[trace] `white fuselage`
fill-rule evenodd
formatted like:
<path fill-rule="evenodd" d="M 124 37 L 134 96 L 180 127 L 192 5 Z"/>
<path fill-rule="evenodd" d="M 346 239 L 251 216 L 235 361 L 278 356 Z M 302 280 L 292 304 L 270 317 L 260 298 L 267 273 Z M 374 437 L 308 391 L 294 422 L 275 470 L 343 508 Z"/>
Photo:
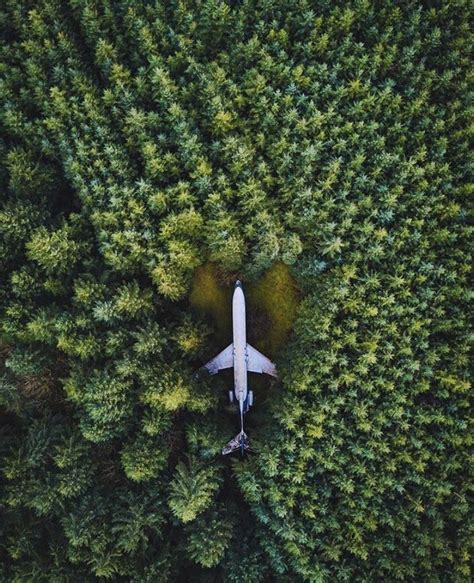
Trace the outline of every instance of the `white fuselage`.
<path fill-rule="evenodd" d="M 234 381 L 234 390 L 237 401 L 238 400 L 241 410 L 244 402 L 247 397 L 247 368 L 248 360 L 246 334 L 246 321 L 245 298 L 241 285 L 237 285 L 233 295 L 232 311 L 233 321 Z"/>

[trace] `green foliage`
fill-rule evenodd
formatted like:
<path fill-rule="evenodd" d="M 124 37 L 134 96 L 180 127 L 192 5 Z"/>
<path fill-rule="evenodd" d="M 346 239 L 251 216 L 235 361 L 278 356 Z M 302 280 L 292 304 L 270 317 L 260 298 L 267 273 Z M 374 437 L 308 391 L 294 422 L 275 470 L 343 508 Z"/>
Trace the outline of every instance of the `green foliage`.
<path fill-rule="evenodd" d="M 71 375 L 65 385 L 65 390 L 69 398 L 80 405 L 83 409 L 84 413 L 80 423 L 81 431 L 85 438 L 96 443 L 106 441 L 123 433 L 127 421 L 132 415 L 132 402 L 129 394 L 131 385 L 129 380 L 120 376 L 112 376 L 111 372 L 106 369 L 98 369 L 89 373 L 87 378 L 81 375 Z"/>
<path fill-rule="evenodd" d="M 197 517 L 191 524 L 188 531 L 188 542 L 187 549 L 190 556 L 193 561 L 206 568 L 214 567 L 222 561 L 224 554 L 230 543 L 232 535 L 232 523 L 225 516 L 225 509 L 218 507 L 210 513 L 204 513 Z"/>
<path fill-rule="evenodd" d="M 166 442 L 158 437 L 152 442 L 146 434 L 144 435 L 138 435 L 135 440 L 130 443 L 126 444 L 121 454 L 123 468 L 126 476 L 133 481 L 140 482 L 149 480 L 158 476 L 160 472 L 166 464 L 167 456 Z"/>
<path fill-rule="evenodd" d="M 187 463 L 179 462 L 177 466 L 172 480 L 170 484 L 170 489 L 169 506 L 172 512 L 178 519 L 184 523 L 192 521 L 209 506 L 212 498 L 220 487 L 221 483 L 219 472 L 219 467 L 216 465 L 210 465 L 206 466 L 194 457 L 188 457 Z"/>
<path fill-rule="evenodd" d="M 174 330 L 173 339 L 179 348 L 187 358 L 192 357 L 197 358 L 201 356 L 206 347 L 209 337 L 210 329 L 203 323 L 194 321 L 190 315 L 185 315 L 181 324 Z"/>
<path fill-rule="evenodd" d="M 117 310 L 118 314 L 123 314 L 131 317 L 135 317 L 139 314 L 148 314 L 152 309 L 152 298 L 153 294 L 151 289 L 141 290 L 137 282 L 133 281 L 132 283 L 125 285 L 119 289 L 114 304 L 114 308 Z"/>
<path fill-rule="evenodd" d="M 471 580 L 470 417 L 470 301 L 468 276 L 473 262 L 468 214 L 472 188 L 471 105 L 472 4 L 464 0 L 434 2 L 263 0 L 178 2 L 5 0 L 0 10 L 0 580 L 9 582 L 178 581 L 278 582 L 381 581 L 467 582 Z M 235 411 L 225 401 L 232 373 L 210 378 L 194 374 L 201 364 L 231 340 L 231 286 L 238 276 L 248 292 L 248 340 L 275 357 L 280 376 L 278 383 L 251 380 L 257 398 L 247 422 L 255 453 L 244 460 L 218 462 L 220 448 L 236 431 Z"/>
<path fill-rule="evenodd" d="M 2 473 L 6 481 L 4 500 L 7 506 L 14 508 L 24 507 L 34 510 L 37 515 L 55 515 L 57 511 L 66 500 L 73 499 L 84 493 L 91 484 L 93 469 L 88 461 L 89 447 L 78 435 L 73 434 L 63 426 L 64 420 L 58 417 L 50 417 L 32 422 L 28 429 L 20 449 L 9 449 L 4 461 Z"/>
<path fill-rule="evenodd" d="M 44 227 L 39 227 L 33 234 L 31 238 L 26 244 L 28 258 L 35 262 L 48 273 L 57 274 L 63 274 L 73 268 L 75 263 L 80 259 L 82 253 L 84 253 L 84 245 L 82 241 L 75 239 L 80 237 L 80 233 L 75 233 L 76 227 L 74 217 L 70 217 L 70 224 L 65 225 L 60 228 L 53 231 L 49 231 Z"/>
<path fill-rule="evenodd" d="M 10 352 L 5 360 L 4 366 L 15 374 L 24 376 L 29 375 L 36 375 L 42 372 L 47 364 L 48 360 L 46 356 L 39 350 L 34 351 L 23 347 L 15 349 Z"/>

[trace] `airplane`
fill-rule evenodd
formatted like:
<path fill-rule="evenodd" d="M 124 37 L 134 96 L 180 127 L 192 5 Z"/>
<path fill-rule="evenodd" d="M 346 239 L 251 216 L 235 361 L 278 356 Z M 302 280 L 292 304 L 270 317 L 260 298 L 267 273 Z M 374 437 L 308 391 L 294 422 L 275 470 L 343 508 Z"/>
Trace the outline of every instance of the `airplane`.
<path fill-rule="evenodd" d="M 212 376 L 223 369 L 234 368 L 234 389 L 229 391 L 229 399 L 231 403 L 237 400 L 240 416 L 240 432 L 222 448 L 222 455 L 226 455 L 240 449 L 242 456 L 245 450 L 250 449 L 248 438 L 244 430 L 243 418 L 253 404 L 254 400 L 253 390 L 248 390 L 247 372 L 262 373 L 277 377 L 276 365 L 246 341 L 246 319 L 245 298 L 241 282 L 236 280 L 232 302 L 233 342 L 203 366 Z"/>

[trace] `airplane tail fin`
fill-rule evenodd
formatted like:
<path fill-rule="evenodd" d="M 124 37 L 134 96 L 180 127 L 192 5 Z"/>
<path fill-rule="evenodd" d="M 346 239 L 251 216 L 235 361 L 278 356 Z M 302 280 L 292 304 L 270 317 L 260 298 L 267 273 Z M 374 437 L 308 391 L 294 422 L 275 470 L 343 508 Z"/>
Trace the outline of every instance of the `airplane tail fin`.
<path fill-rule="evenodd" d="M 245 450 L 249 450 L 250 448 L 249 440 L 245 432 L 242 429 L 238 434 L 225 445 L 222 450 L 222 455 L 227 455 L 231 453 L 240 449 L 242 456 Z"/>

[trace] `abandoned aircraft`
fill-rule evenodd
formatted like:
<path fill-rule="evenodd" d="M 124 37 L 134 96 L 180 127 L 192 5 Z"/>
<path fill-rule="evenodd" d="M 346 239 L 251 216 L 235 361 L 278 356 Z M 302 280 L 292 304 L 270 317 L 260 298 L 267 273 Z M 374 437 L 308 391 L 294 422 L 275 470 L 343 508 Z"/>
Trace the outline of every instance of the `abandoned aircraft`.
<path fill-rule="evenodd" d="M 240 432 L 222 448 L 222 456 L 240 449 L 242 455 L 249 447 L 248 437 L 244 431 L 243 418 L 253 403 L 254 399 L 253 391 L 248 389 L 247 372 L 264 373 L 277 377 L 276 367 L 269 359 L 246 342 L 246 319 L 245 298 L 241 282 L 237 280 L 235 284 L 232 303 L 233 342 L 216 356 L 203 366 L 212 376 L 223 369 L 234 368 L 234 389 L 229 391 L 229 398 L 231 403 L 236 400 L 238 404 L 240 417 Z"/>

